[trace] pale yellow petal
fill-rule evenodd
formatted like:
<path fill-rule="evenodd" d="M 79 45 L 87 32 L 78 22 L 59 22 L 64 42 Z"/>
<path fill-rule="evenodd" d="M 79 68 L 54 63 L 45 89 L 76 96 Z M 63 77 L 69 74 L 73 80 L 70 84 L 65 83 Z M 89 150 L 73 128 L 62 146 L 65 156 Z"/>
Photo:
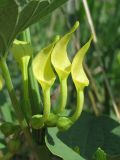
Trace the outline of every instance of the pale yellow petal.
<path fill-rule="evenodd" d="M 73 60 L 71 70 L 72 78 L 75 85 L 77 89 L 83 89 L 84 87 L 89 85 L 89 81 L 85 73 L 83 67 L 83 63 L 82 65 L 84 57 L 89 48 L 91 43 L 92 37 L 91 37 L 89 41 L 78 51 Z"/>
<path fill-rule="evenodd" d="M 71 63 L 67 55 L 67 47 L 68 43 L 71 38 L 72 35 L 78 27 L 79 25 L 79 23 L 78 20 L 70 31 L 69 33 L 68 33 L 58 41 L 54 48 L 52 52 L 52 54 L 51 58 L 52 64 L 54 67 L 60 79 L 64 79 L 64 78 L 68 77 L 69 74 L 71 70 Z"/>
<path fill-rule="evenodd" d="M 51 64 L 51 55 L 52 51 L 57 40 L 55 40 L 55 42 L 54 42 L 48 46 L 38 53 L 38 54 L 34 59 L 32 64 L 33 72 L 35 77 L 41 85 L 44 89 L 45 88 L 51 87 L 54 82 L 56 77 L 53 71 Z"/>

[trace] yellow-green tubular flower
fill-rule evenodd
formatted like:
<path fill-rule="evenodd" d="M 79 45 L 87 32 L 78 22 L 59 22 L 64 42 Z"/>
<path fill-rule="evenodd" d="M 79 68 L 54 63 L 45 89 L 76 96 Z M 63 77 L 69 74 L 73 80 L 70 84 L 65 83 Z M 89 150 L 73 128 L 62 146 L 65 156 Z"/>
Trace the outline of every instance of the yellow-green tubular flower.
<path fill-rule="evenodd" d="M 53 71 L 51 64 L 51 54 L 55 45 L 55 43 L 56 43 L 58 39 L 56 39 L 53 43 L 48 46 L 38 53 L 38 54 L 34 59 L 32 64 L 33 72 L 33 73 L 35 77 L 38 81 L 40 84 L 42 88 L 44 101 L 44 112 L 43 117 L 45 121 L 47 120 L 50 114 L 50 105 L 51 107 L 50 98 L 50 89 L 54 82 L 56 78 L 56 77 Z"/>
<path fill-rule="evenodd" d="M 30 58 L 31 57 L 33 53 L 33 49 L 30 43 L 28 42 L 23 41 L 15 40 L 13 43 L 11 50 L 12 53 L 15 59 L 18 63 L 21 71 L 22 73 L 23 84 L 23 88 L 24 92 L 23 90 L 24 98 L 24 104 L 23 108 L 22 108 L 27 119 L 30 119 L 32 114 L 32 113 L 29 100 L 28 87 L 28 65 Z"/>
<path fill-rule="evenodd" d="M 51 56 L 51 60 L 52 64 L 56 71 L 59 77 L 60 81 L 60 105 L 58 109 L 57 108 L 57 113 L 63 112 L 66 105 L 67 99 L 67 79 L 70 73 L 71 69 L 71 63 L 67 55 L 67 47 L 68 43 L 71 38 L 72 35 L 78 27 L 79 26 L 79 22 L 77 21 L 70 31 L 69 33 L 68 33 L 60 39 L 57 43 L 54 48 Z"/>
<path fill-rule="evenodd" d="M 84 87 L 89 85 L 89 81 L 84 71 L 82 63 L 83 63 L 83 61 L 84 57 L 90 46 L 92 40 L 92 36 L 87 43 L 80 49 L 74 58 L 72 63 L 71 72 L 72 78 L 76 88 L 77 92 L 77 107 L 75 112 L 71 118 L 70 119 L 74 122 L 78 119 L 81 113 L 83 107 L 84 99 Z"/>
<path fill-rule="evenodd" d="M 33 49 L 30 43 L 23 41 L 15 40 L 13 43 L 13 45 L 11 49 L 11 51 L 16 61 L 19 63 L 21 71 L 22 71 L 22 77 L 25 82 L 28 78 L 28 73 L 27 68 L 28 70 L 28 65 L 30 58 L 31 57 L 33 53 Z"/>
<path fill-rule="evenodd" d="M 13 43 L 13 45 L 11 49 L 11 51 L 16 61 L 21 65 L 21 62 L 22 64 L 24 60 L 25 62 L 23 63 L 28 63 L 30 58 L 33 53 L 33 49 L 30 43 L 23 41 L 15 40 Z"/>
<path fill-rule="evenodd" d="M 58 127 L 60 131 L 65 131 L 69 129 L 72 125 L 73 123 L 71 119 L 67 117 L 60 117 L 57 122 L 57 127 Z"/>

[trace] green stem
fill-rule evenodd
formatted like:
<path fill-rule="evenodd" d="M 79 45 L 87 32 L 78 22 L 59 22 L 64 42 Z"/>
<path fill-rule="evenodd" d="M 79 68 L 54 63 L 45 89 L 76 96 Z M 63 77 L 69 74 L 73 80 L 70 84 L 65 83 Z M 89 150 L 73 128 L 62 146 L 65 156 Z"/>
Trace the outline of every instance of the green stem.
<path fill-rule="evenodd" d="M 50 93 L 50 88 L 46 88 L 48 89 L 43 89 L 43 93 L 44 105 L 44 111 L 43 116 L 45 121 L 49 118 L 51 107 Z"/>
<path fill-rule="evenodd" d="M 25 57 L 22 59 L 21 66 L 22 75 L 23 85 L 23 90 L 24 100 L 24 104 L 23 109 L 25 117 L 26 115 L 27 120 L 29 120 L 31 118 L 32 114 L 32 110 L 31 109 L 29 97 L 28 86 L 28 69 L 29 57 Z"/>
<path fill-rule="evenodd" d="M 30 86 L 29 84 L 30 89 L 29 87 L 30 93 L 30 97 L 33 99 L 29 102 L 31 103 L 31 107 L 33 107 L 31 109 L 33 114 L 37 114 L 41 112 L 40 103 L 41 105 L 41 100 L 39 92 L 39 87 L 37 81 L 34 76 L 33 74 L 32 67 L 32 62 L 33 56 L 32 54 L 31 60 L 29 64 L 28 71 L 29 69 L 29 78 Z M 31 39 L 30 30 L 28 27 L 23 33 L 23 37 L 22 35 L 23 40 L 31 43 Z"/>
<path fill-rule="evenodd" d="M 78 120 L 78 118 L 79 118 L 83 108 L 84 98 L 84 94 L 83 90 L 77 90 L 77 105 L 75 113 L 74 113 L 70 119 L 73 121 L 71 122 L 76 122 L 74 121 Z"/>
<path fill-rule="evenodd" d="M 13 87 L 10 76 L 8 68 L 6 62 L 4 58 L 0 58 L 0 67 L 2 71 L 6 84 L 10 97 L 13 104 L 13 105 L 16 115 L 20 121 L 21 123 L 24 119 L 24 118 L 22 114 L 21 108 L 19 106 L 18 100 L 17 100 L 15 92 L 13 88 Z"/>
<path fill-rule="evenodd" d="M 17 99 L 12 83 L 8 68 L 7 63 L 6 65 L 6 60 L 4 58 L 0 58 L 0 67 L 2 71 L 6 84 L 11 100 L 12 103 L 14 108 L 15 112 L 16 115 L 22 130 L 23 130 L 25 136 L 27 141 L 28 142 L 30 146 L 33 151 L 36 158 L 36 160 L 39 160 L 39 155 L 38 157 L 37 149 L 32 138 L 28 129 L 27 128 L 27 124 L 25 119 L 21 110 L 21 108 Z"/>
<path fill-rule="evenodd" d="M 29 69 L 29 86 L 30 100 L 31 105 L 32 109 L 32 114 L 34 115 L 35 114 L 42 113 L 42 106 L 41 108 L 42 104 L 41 99 L 39 91 L 39 87 L 37 81 L 34 76 L 33 73 L 31 62 L 30 61 L 30 65 L 28 69 Z"/>
<path fill-rule="evenodd" d="M 67 79 L 62 79 L 64 80 L 60 80 L 60 104 L 58 110 L 57 108 L 57 113 L 60 113 L 64 111 L 67 101 Z"/>

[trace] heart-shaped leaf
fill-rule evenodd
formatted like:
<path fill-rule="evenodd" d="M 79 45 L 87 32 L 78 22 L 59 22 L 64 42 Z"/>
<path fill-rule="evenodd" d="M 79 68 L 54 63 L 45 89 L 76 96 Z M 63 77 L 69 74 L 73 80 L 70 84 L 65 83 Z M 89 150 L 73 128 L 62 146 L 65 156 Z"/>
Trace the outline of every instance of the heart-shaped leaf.
<path fill-rule="evenodd" d="M 40 10 L 36 10 L 36 14 L 35 15 L 31 20 L 31 24 L 35 23 L 39 20 L 42 20 L 52 12 L 56 9 L 62 5 L 69 0 L 58 0 L 60 1 L 56 0 L 53 0 L 51 3 L 44 8 L 43 9 L 40 13 Z"/>
<path fill-rule="evenodd" d="M 77 160 L 86 160 L 83 158 L 71 148 L 66 145 L 63 141 L 61 141 L 57 135 L 58 134 L 58 130 L 55 126 L 54 128 L 49 128 L 47 131 L 49 132 L 46 132 L 45 141 L 48 148 L 53 154 L 58 156 L 62 158 L 64 160 L 74 160 L 72 159 Z"/>
<path fill-rule="evenodd" d="M 45 9 L 44 8 L 48 6 L 50 4 L 46 1 L 42 1 L 44 2 L 33 0 L 35 1 L 31 1 L 28 3 L 29 4 L 25 6 L 21 12 L 19 18 L 15 31 L 14 35 L 15 34 L 17 34 L 17 33 L 22 31 L 28 27 L 30 25 L 36 22 L 36 21 L 33 22 L 34 19 L 35 21 L 35 17 L 39 14 L 40 16 L 41 12 Z"/>
<path fill-rule="evenodd" d="M 92 160 L 92 158 L 94 154 L 99 147 L 108 155 L 114 156 L 120 154 L 120 124 L 112 119 L 106 116 L 96 117 L 90 114 L 83 112 L 80 118 L 79 119 L 68 131 L 64 132 L 59 132 L 54 128 L 50 128 L 48 129 L 48 133 L 46 133 L 46 143 L 51 152 L 63 158 L 67 156 L 67 160 L 72 156 L 70 152 L 64 152 L 66 147 L 66 146 L 71 148 L 72 149 L 78 148 L 80 152 L 80 155 L 84 157 L 86 159 Z"/>

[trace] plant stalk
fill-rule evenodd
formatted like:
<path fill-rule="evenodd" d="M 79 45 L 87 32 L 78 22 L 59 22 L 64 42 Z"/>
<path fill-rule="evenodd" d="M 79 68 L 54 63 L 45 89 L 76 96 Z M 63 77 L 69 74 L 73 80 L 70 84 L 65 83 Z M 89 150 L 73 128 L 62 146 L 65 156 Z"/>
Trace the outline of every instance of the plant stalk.
<path fill-rule="evenodd" d="M 23 111 L 25 112 L 24 115 L 26 116 L 27 122 L 32 116 L 32 112 L 29 98 L 28 85 L 28 69 L 29 57 L 24 57 L 22 60 L 21 66 L 22 64 L 21 68 L 22 66 L 21 72 L 22 70 L 22 76 L 23 84 L 23 88 L 24 102 Z"/>
<path fill-rule="evenodd" d="M 67 79 L 62 79 L 64 80 L 60 80 L 60 103 L 59 107 L 56 112 L 57 113 L 62 113 L 64 110 L 66 106 L 67 100 Z"/>
<path fill-rule="evenodd" d="M 78 118 L 79 118 L 83 108 L 84 98 L 84 91 L 82 90 L 77 90 L 77 105 L 76 110 L 70 119 L 73 121 L 71 122 L 76 122 L 74 121 L 78 120 Z"/>
<path fill-rule="evenodd" d="M 32 112 L 33 114 L 37 114 L 40 113 L 41 109 L 40 107 L 41 103 L 41 100 L 39 92 L 39 87 L 37 81 L 34 76 L 33 74 L 32 67 L 32 63 L 33 55 L 32 55 L 29 65 L 28 69 L 29 75 L 30 88 L 31 87 L 30 89 L 28 85 L 28 89 L 29 88 L 31 93 L 30 93 L 32 97 L 32 101 L 30 101 L 31 105 Z M 23 33 L 23 40 L 27 42 L 32 43 L 31 40 L 30 30 L 28 27 Z"/>
<path fill-rule="evenodd" d="M 48 89 L 43 89 L 43 93 L 44 105 L 44 110 L 43 113 L 44 111 L 43 116 L 45 121 L 49 118 L 51 107 L 50 93 L 50 88 L 46 88 Z"/>

